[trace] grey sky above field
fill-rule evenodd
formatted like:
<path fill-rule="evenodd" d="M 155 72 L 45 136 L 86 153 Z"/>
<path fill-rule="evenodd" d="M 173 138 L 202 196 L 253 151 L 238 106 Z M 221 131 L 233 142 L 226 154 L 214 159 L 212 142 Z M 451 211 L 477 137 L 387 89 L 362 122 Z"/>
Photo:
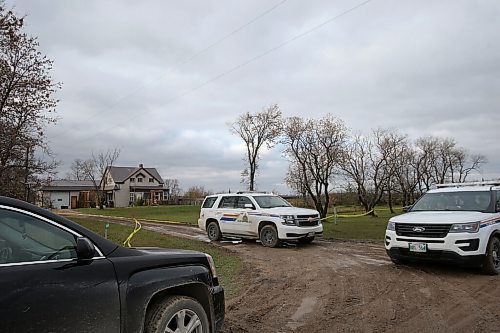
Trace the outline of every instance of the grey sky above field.
<path fill-rule="evenodd" d="M 62 163 L 59 176 L 65 176 L 73 160 L 88 158 L 92 152 L 117 147 L 122 150 L 117 165 L 156 167 L 164 178 L 178 178 L 183 189 L 199 184 L 212 191 L 241 190 L 240 173 L 245 166 L 243 159 L 244 145 L 238 137 L 230 134 L 227 124 L 246 111 L 255 112 L 276 102 L 284 115 L 318 118 L 330 113 L 343 119 L 352 131 L 366 133 L 375 128 L 395 128 L 413 138 L 430 135 L 455 138 L 459 144 L 471 152 L 484 154 L 489 160 L 478 177 L 500 177 L 500 148 L 498 136 L 500 124 L 500 2 L 496 0 L 402 1 L 374 0 L 302 1 L 298 0 L 250 1 L 112 1 L 88 0 L 16 1 L 8 0 L 6 4 L 20 14 L 27 14 L 27 32 L 39 37 L 41 51 L 54 61 L 53 79 L 63 82 L 58 109 L 59 122 L 47 131 L 54 152 Z M 289 193 L 283 181 L 288 165 L 279 147 L 263 153 L 257 184 L 259 189 Z"/>

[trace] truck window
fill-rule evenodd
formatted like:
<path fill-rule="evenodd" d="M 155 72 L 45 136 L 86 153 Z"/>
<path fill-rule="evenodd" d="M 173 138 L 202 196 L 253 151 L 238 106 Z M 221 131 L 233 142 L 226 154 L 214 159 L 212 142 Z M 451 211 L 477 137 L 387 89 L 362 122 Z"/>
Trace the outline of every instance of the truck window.
<path fill-rule="evenodd" d="M 202 208 L 212 208 L 217 198 L 218 197 L 207 197 L 204 202 Z"/>

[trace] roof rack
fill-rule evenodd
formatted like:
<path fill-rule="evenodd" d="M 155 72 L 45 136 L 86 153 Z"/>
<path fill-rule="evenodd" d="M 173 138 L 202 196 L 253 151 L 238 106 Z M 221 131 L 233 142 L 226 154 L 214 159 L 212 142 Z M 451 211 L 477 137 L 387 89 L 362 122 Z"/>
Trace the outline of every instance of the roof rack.
<path fill-rule="evenodd" d="M 495 180 L 497 181 L 486 181 L 472 182 L 456 183 L 436 184 L 437 189 L 438 188 L 455 187 L 475 186 L 500 186 L 500 180 Z"/>
<path fill-rule="evenodd" d="M 272 192 L 260 191 L 240 191 L 236 192 L 236 194 L 272 194 Z"/>

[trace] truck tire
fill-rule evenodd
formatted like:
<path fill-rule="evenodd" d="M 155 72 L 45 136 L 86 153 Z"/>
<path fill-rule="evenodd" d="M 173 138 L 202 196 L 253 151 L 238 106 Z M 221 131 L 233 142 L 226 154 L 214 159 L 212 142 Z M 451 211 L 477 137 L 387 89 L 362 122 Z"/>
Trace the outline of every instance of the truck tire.
<path fill-rule="evenodd" d="M 260 240 L 263 246 L 270 247 L 277 247 L 279 244 L 278 234 L 275 226 L 273 225 L 268 224 L 263 227 L 260 231 Z"/>
<path fill-rule="evenodd" d="M 498 275 L 500 272 L 500 240 L 496 235 L 490 238 L 488 243 L 487 250 L 483 265 L 483 271 L 487 274 L 494 275 Z"/>
<path fill-rule="evenodd" d="M 219 226 L 217 222 L 212 221 L 212 222 L 209 223 L 207 227 L 207 232 L 208 238 L 212 241 L 218 241 L 222 239 L 221 232 Z"/>
<path fill-rule="evenodd" d="M 206 333 L 210 332 L 210 328 L 208 318 L 206 312 L 199 302 L 192 298 L 183 296 L 171 296 L 153 306 L 148 312 L 144 331 L 148 333 L 173 332 Z"/>

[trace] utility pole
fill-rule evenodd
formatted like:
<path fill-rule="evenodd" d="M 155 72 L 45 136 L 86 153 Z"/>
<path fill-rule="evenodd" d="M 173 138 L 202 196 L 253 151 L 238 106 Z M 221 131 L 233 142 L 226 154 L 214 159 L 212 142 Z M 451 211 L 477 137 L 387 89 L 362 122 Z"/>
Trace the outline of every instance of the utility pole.
<path fill-rule="evenodd" d="M 28 202 L 29 198 L 29 186 L 28 182 L 29 170 L 29 153 L 30 149 L 28 145 L 26 148 L 25 167 L 25 176 L 24 180 L 25 190 L 25 201 Z"/>

